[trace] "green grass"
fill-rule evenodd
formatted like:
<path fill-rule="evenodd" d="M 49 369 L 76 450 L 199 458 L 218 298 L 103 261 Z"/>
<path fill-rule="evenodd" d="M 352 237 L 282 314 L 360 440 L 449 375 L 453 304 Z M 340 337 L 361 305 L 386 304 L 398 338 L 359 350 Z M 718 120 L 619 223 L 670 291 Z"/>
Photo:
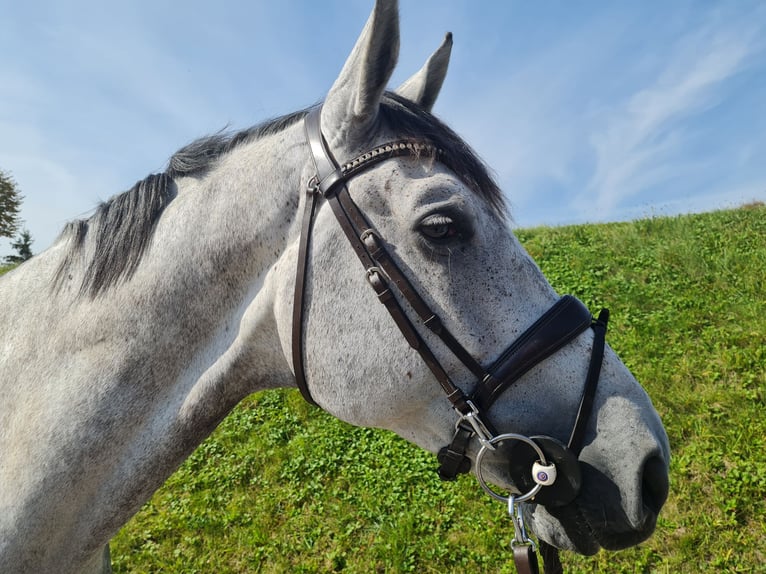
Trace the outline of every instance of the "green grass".
<path fill-rule="evenodd" d="M 766 207 L 755 205 L 737 210 L 615 224 L 521 230 L 518 235 L 556 289 L 577 295 L 593 309 L 605 306 L 612 310 L 609 341 L 647 389 L 664 421 L 672 444 L 671 494 L 653 538 L 636 548 L 589 558 L 563 554 L 566 572 L 762 572 L 766 557 L 766 365 L 766 270 Z M 353 428 L 305 404 L 295 390 L 259 393 L 244 401 L 121 531 L 111 545 L 115 572 L 338 572 L 361 573 L 514 572 L 507 544 L 513 530 L 501 504 L 491 501 L 468 476 L 453 484 L 440 482 L 433 471 L 436 459 L 387 432 Z"/>

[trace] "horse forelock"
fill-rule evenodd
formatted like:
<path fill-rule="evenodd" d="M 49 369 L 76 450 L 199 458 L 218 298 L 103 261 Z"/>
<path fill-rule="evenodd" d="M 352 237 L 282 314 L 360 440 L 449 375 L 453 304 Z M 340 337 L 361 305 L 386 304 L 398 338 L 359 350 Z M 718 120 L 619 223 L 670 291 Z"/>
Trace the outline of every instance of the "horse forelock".
<path fill-rule="evenodd" d="M 439 160 L 444 164 L 479 197 L 488 203 L 499 216 L 504 218 L 508 215 L 504 195 L 491 174 L 490 170 L 473 149 L 450 128 L 429 112 L 407 99 L 392 92 L 386 92 L 380 110 L 383 121 L 396 133 L 399 138 L 428 141 L 440 149 Z"/>
<path fill-rule="evenodd" d="M 304 118 L 310 108 L 297 111 L 237 132 L 221 132 L 198 139 L 178 150 L 170 159 L 164 172 L 150 175 L 137 183 L 129 190 L 100 204 L 91 218 L 70 222 L 59 237 L 69 241 L 69 248 L 54 278 L 54 288 L 60 287 L 69 274 L 69 268 L 88 246 L 90 254 L 79 290 L 80 295 L 95 297 L 119 281 L 130 277 L 138 266 L 147 248 L 159 218 L 176 193 L 175 180 L 182 177 L 202 176 L 214 168 L 219 159 L 244 144 L 282 131 Z M 383 122 L 401 138 L 430 142 L 440 149 L 439 159 L 476 194 L 484 200 L 503 218 L 507 213 L 503 195 L 483 161 L 456 133 L 427 111 L 395 93 L 387 92 L 381 102 L 380 111 Z"/>

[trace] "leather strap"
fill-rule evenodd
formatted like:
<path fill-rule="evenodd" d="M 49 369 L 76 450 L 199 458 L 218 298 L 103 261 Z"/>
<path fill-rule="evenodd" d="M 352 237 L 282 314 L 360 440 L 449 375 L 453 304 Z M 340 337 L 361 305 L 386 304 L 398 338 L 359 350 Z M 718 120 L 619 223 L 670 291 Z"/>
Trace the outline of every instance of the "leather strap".
<path fill-rule="evenodd" d="M 518 574 L 539 574 L 539 566 L 536 554 L 534 548 L 531 544 L 525 544 L 513 546 L 514 563 L 516 567 Z"/>
<path fill-rule="evenodd" d="M 431 350 L 414 327 L 398 301 L 390 292 L 389 283 L 383 273 L 377 269 L 376 260 L 371 257 L 343 205 L 353 205 L 354 209 L 358 210 L 348 196 L 348 192 L 344 185 L 334 194 L 330 196 L 328 200 L 339 223 L 347 238 L 354 248 L 356 254 L 367 271 L 368 280 L 378 295 L 380 301 L 384 303 L 390 315 L 412 348 L 418 352 L 437 380 L 440 384 L 455 408 L 462 412 L 466 412 L 470 410 L 465 404 L 465 395 L 451 380 L 449 376 Z"/>
<path fill-rule="evenodd" d="M 540 574 L 538 558 L 533 546 L 531 544 L 513 546 L 514 561 L 518 574 Z M 563 566 L 560 560 L 558 549 L 542 540 L 538 540 L 538 549 L 543 561 L 543 570 L 544 574 L 563 574 Z"/>
<path fill-rule="evenodd" d="M 563 566 L 560 560 L 558 548 L 547 543 L 543 540 L 538 540 L 538 549 L 543 561 L 544 574 L 563 574 Z"/>
<path fill-rule="evenodd" d="M 605 339 L 609 316 L 609 309 L 602 309 L 597 319 L 593 322 L 592 327 L 594 331 L 594 340 L 590 363 L 582 396 L 571 435 L 567 446 L 578 458 L 582 450 L 586 428 L 591 412 L 602 365 L 605 346 Z"/>
<path fill-rule="evenodd" d="M 437 459 L 440 464 L 437 473 L 442 481 L 452 481 L 456 480 L 458 474 L 465 474 L 469 472 L 471 465 L 470 460 L 465 454 L 468 448 L 469 443 L 474 433 L 473 427 L 462 421 L 457 427 L 451 443 L 441 449 L 437 455 Z"/>
<path fill-rule="evenodd" d="M 308 266 L 308 253 L 318 195 L 315 189 L 310 188 L 305 199 L 305 203 L 300 240 L 293 307 L 292 336 L 292 347 L 293 367 L 297 385 L 305 400 L 313 405 L 318 406 L 310 393 L 305 375 L 302 338 L 305 309 L 305 303 L 304 299 L 306 278 Z"/>
<path fill-rule="evenodd" d="M 484 380 L 474 393 L 472 399 L 481 411 L 487 411 L 501 393 L 533 367 L 565 346 L 591 325 L 592 316 L 588 309 L 577 299 L 569 295 L 564 295 L 553 306 L 520 336 L 514 342 L 498 359 L 489 370 L 492 376 Z"/>
<path fill-rule="evenodd" d="M 367 250 L 396 286 L 401 295 L 427 328 L 437 335 L 461 362 L 480 380 L 487 376 L 486 372 L 473 357 L 455 338 L 449 330 L 445 328 L 439 316 L 431 309 L 418 292 L 392 259 L 377 234 L 369 225 L 361 212 L 347 192 L 339 194 L 339 199 L 345 211 L 354 222 Z"/>

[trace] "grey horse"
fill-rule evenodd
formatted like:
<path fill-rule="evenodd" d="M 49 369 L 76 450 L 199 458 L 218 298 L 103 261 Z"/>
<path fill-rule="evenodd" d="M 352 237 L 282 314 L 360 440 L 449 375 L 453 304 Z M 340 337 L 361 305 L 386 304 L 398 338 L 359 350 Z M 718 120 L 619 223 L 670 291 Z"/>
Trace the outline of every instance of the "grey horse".
<path fill-rule="evenodd" d="M 163 173 L 152 175 L 100 206 L 90 218 L 70 223 L 52 247 L 0 278 L 0 573 L 70 573 L 108 571 L 108 541 L 245 395 L 265 389 L 295 386 L 293 351 L 293 297 L 306 189 L 317 173 L 304 132 L 307 109 L 238 133 L 201 139 L 176 153 Z M 321 108 L 320 128 L 334 158 L 351 158 L 383 142 L 420 137 L 447 151 L 453 161 L 407 156 L 388 158 L 348 182 L 348 192 L 388 247 L 390 255 L 446 327 L 479 364 L 488 365 L 560 298 L 512 234 L 501 192 L 471 149 L 429 112 L 443 83 L 452 42 L 449 36 L 424 67 L 396 91 L 385 91 L 400 48 L 397 2 L 380 0 Z M 314 402 L 351 424 L 388 429 L 434 453 L 452 441 L 457 417 L 430 369 L 410 346 L 376 296 L 326 202 L 320 200 L 314 220 L 305 284 L 302 348 L 306 381 Z M 668 440 L 649 397 L 607 345 L 579 462 L 592 471 L 573 504 L 578 512 L 564 515 L 531 505 L 527 523 L 541 539 L 560 548 L 586 553 L 629 546 L 648 538 L 667 494 Z M 589 328 L 527 372 L 495 400 L 487 416 L 498 433 L 544 434 L 565 441 L 580 398 L 595 337 Z M 476 379 L 403 302 L 416 331 L 460 389 L 469 395 Z M 482 475 L 497 488 L 515 489 L 501 448 L 485 455 Z M 472 436 L 465 453 L 473 465 L 483 444 Z"/>

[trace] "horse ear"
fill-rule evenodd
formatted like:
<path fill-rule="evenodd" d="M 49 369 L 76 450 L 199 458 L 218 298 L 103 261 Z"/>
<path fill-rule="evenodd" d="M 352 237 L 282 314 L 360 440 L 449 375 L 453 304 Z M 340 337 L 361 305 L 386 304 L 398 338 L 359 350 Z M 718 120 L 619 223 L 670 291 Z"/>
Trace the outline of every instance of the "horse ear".
<path fill-rule="evenodd" d="M 329 93 L 324 104 L 322 114 L 322 123 L 323 131 L 331 143 L 338 137 L 343 141 L 362 141 L 375 126 L 380 101 L 398 59 L 399 39 L 398 4 L 396 0 L 377 0 L 373 10 L 354 48 Z"/>
<path fill-rule="evenodd" d="M 420 70 L 406 81 L 397 89 L 396 93 L 418 104 L 426 110 L 431 111 L 440 91 L 447 73 L 452 46 L 452 33 L 447 33 L 442 44 L 431 56 Z"/>

